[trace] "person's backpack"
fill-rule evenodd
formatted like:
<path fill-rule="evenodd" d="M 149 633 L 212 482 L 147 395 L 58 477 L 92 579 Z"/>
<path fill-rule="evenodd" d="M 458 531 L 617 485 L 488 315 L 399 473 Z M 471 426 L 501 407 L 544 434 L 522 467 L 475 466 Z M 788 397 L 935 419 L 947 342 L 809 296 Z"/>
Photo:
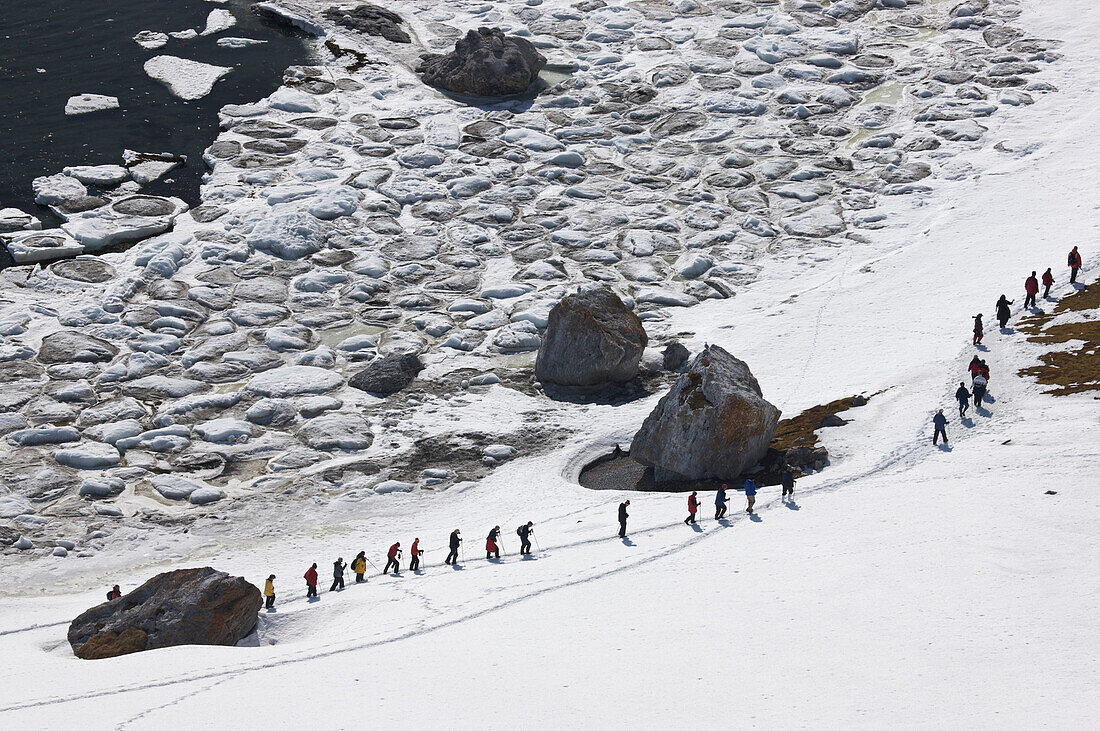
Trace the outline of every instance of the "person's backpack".
<path fill-rule="evenodd" d="M 522 536 L 523 526 L 520 526 L 516 531 L 517 536 L 523 537 Z"/>

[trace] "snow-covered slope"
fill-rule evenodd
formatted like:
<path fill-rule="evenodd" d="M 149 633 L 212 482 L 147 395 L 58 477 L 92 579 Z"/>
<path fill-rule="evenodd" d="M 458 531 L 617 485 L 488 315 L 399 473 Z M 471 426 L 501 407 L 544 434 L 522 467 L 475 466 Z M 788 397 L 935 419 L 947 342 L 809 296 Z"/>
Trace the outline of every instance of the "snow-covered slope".
<path fill-rule="evenodd" d="M 1065 58 L 1043 75 L 1061 90 L 1026 108 L 991 118 L 983 144 L 958 156 L 959 180 L 939 182 L 930 196 L 886 199 L 889 225 L 830 258 L 778 257 L 766 260 L 756 281 L 732 299 L 710 301 L 671 316 L 668 331 L 694 333 L 689 348 L 716 342 L 750 363 L 767 396 L 789 413 L 851 393 L 881 391 L 842 428 L 823 432 L 833 465 L 799 482 L 793 506 L 764 490 L 755 520 L 734 509 L 727 525 L 684 526 L 685 496 L 587 491 L 572 481 L 585 454 L 633 433 L 654 402 L 554 410 L 544 400 L 499 387 L 460 416 L 473 422 L 516 421 L 526 411 L 574 430 L 564 448 L 507 463 L 483 480 L 436 495 L 394 494 L 368 498 L 369 519 L 339 522 L 340 504 L 287 507 L 285 533 L 234 527 L 165 543 L 164 558 L 147 542 L 145 557 L 107 551 L 93 569 L 21 564 L 5 572 L 12 585 L 0 603 L 0 718 L 10 727 L 116 727 L 193 726 L 350 728 L 364 726 L 595 728 L 740 727 L 1085 727 L 1098 718 L 1099 514 L 1100 411 L 1091 395 L 1055 399 L 1015 373 L 1041 352 L 1018 334 L 991 330 L 985 339 L 994 403 L 964 424 L 951 414 L 949 451 L 931 447 L 930 417 L 936 408 L 947 408 L 970 357 L 970 315 L 990 313 L 999 293 L 1017 299 L 1028 272 L 1055 266 L 1058 295 L 1066 294 L 1064 255 L 1075 242 L 1085 251 L 1085 280 L 1095 280 L 1100 112 L 1096 10 L 1084 0 L 1028 1 L 1018 24 L 1037 36 L 1063 39 Z M 156 569 L 206 562 L 259 583 L 269 572 L 279 575 L 277 612 L 263 614 L 254 647 L 178 648 L 89 663 L 73 658 L 64 637 L 67 622 L 117 581 L 132 586 Z M 364 549 L 376 564 L 392 541 L 418 537 L 429 552 L 423 574 L 379 577 L 308 605 L 299 576 L 312 561 L 324 566 Z M 518 560 L 514 526 L 533 519 L 541 547 L 532 560 Z M 467 538 L 462 569 L 440 566 L 446 535 L 457 526 Z M 498 565 L 483 560 L 482 537 L 499 523 L 508 553 Z M 631 498 L 630 542 L 614 539 L 616 504 Z"/>

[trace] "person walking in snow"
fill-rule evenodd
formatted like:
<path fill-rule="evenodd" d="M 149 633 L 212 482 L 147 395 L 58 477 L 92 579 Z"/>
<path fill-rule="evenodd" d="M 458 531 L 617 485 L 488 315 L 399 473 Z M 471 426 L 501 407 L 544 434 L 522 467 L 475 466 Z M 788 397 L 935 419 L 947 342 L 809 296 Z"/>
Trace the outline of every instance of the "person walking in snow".
<path fill-rule="evenodd" d="M 445 564 L 454 565 L 457 563 L 459 552 L 459 548 L 462 541 L 459 529 L 455 529 L 450 535 L 449 542 L 450 551 L 445 560 Z"/>
<path fill-rule="evenodd" d="M 724 482 L 718 489 L 715 496 L 715 520 L 721 520 L 726 514 L 728 501 L 727 492 L 728 486 Z"/>
<path fill-rule="evenodd" d="M 959 411 L 960 419 L 964 417 L 965 413 L 969 406 L 969 402 L 971 394 L 966 388 L 964 383 L 960 381 L 960 385 L 955 394 L 955 396 L 959 404 Z"/>
<path fill-rule="evenodd" d="M 304 578 L 307 584 L 307 598 L 318 596 L 317 591 L 317 583 L 318 579 L 317 564 L 314 562 L 304 575 Z"/>
<path fill-rule="evenodd" d="M 794 477 L 790 466 L 785 464 L 780 475 L 780 480 L 782 488 L 782 499 L 793 498 L 794 486 Z"/>
<path fill-rule="evenodd" d="M 387 574 L 392 565 L 395 574 L 400 572 L 399 564 L 400 550 L 400 542 L 395 542 L 389 549 L 387 553 L 387 561 L 382 574 Z"/>
<path fill-rule="evenodd" d="M 356 583 L 361 583 L 365 580 L 364 577 L 367 563 L 365 556 L 365 551 L 360 551 L 351 564 L 351 568 L 356 577 L 355 580 Z"/>
<path fill-rule="evenodd" d="M 115 599 L 121 598 L 122 594 L 119 585 L 115 585 L 107 594 L 107 600 L 112 601 Z"/>
<path fill-rule="evenodd" d="M 1049 267 L 1042 276 L 1042 283 L 1044 287 L 1044 291 L 1043 293 L 1044 299 L 1048 299 L 1050 288 L 1054 284 L 1054 280 L 1051 269 Z"/>
<path fill-rule="evenodd" d="M 973 340 L 973 345 L 980 345 L 984 335 L 984 330 L 982 321 L 983 315 L 980 313 L 974 317 Z"/>
<path fill-rule="evenodd" d="M 486 540 L 486 546 L 487 559 L 492 558 L 500 559 L 500 550 L 498 542 L 500 531 L 500 526 L 495 526 L 489 533 Z"/>
<path fill-rule="evenodd" d="M 346 570 L 346 566 L 341 556 L 333 563 L 333 582 L 330 588 L 330 592 L 338 589 L 342 590 L 344 587 L 344 574 Z"/>
<path fill-rule="evenodd" d="M 942 435 L 945 446 L 948 442 L 946 431 L 947 418 L 943 414 L 942 409 L 939 409 L 933 418 L 933 422 L 935 430 L 933 444 L 936 445 L 940 436 Z"/>
<path fill-rule="evenodd" d="M 981 360 L 976 354 L 969 363 L 967 369 L 970 374 L 972 379 L 981 373 Z"/>
<path fill-rule="evenodd" d="M 976 411 L 982 408 L 987 388 L 988 380 L 984 375 L 980 374 L 972 381 L 973 401 Z"/>
<path fill-rule="evenodd" d="M 996 306 L 997 318 L 1002 330 L 1006 329 L 1007 323 L 1011 316 L 1010 305 L 1014 302 L 1008 300 L 1004 294 L 1002 294 L 997 302 Z"/>
<path fill-rule="evenodd" d="M 699 504 L 697 496 L 697 491 L 693 491 L 688 498 L 688 506 L 689 514 L 683 523 L 688 524 L 696 524 L 696 512 L 697 514 Z"/>
<path fill-rule="evenodd" d="M 978 375 L 983 376 L 987 382 L 990 378 L 990 370 L 988 365 L 984 359 L 979 359 L 979 371 Z"/>
<path fill-rule="evenodd" d="M 746 512 L 752 514 L 756 499 L 757 489 L 756 483 L 750 478 L 745 480 L 744 485 L 744 489 L 747 500 L 747 505 Z"/>
<path fill-rule="evenodd" d="M 618 510 L 618 519 L 620 526 L 619 537 L 624 538 L 626 537 L 627 524 L 627 520 L 629 516 L 627 509 L 630 504 L 630 500 L 627 500 L 620 504 Z"/>
<path fill-rule="evenodd" d="M 521 540 L 520 555 L 529 555 L 531 552 L 531 543 L 530 536 L 533 531 L 533 521 L 529 521 L 525 524 L 520 526 L 516 531 Z"/>
<path fill-rule="evenodd" d="M 417 536 L 414 540 L 411 546 L 410 553 L 410 560 L 409 571 L 415 571 L 419 570 L 420 560 L 420 555 L 424 552 L 419 549 L 419 539 Z"/>
<path fill-rule="evenodd" d="M 275 594 L 274 581 L 276 577 L 273 573 L 267 579 L 265 583 L 264 593 L 265 599 L 265 609 L 271 609 L 274 607 L 275 599 Z"/>
<path fill-rule="evenodd" d="M 1067 263 L 1071 271 L 1070 283 L 1072 284 L 1076 282 L 1078 271 L 1082 265 L 1082 259 L 1077 246 L 1074 246 L 1068 256 Z"/>
<path fill-rule="evenodd" d="M 1035 271 L 1033 271 L 1030 276 L 1025 281 L 1025 291 L 1026 295 L 1025 302 L 1023 306 L 1026 310 L 1029 306 L 1029 302 L 1031 307 L 1036 307 L 1036 294 L 1037 296 L 1039 286 Z"/>

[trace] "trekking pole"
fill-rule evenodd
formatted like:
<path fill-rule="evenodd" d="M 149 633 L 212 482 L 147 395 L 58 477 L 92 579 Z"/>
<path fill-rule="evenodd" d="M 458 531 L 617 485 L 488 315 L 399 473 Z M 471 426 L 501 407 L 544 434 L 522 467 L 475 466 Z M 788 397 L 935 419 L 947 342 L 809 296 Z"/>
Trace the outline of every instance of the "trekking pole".
<path fill-rule="evenodd" d="M 536 546 L 541 554 L 543 552 L 539 543 L 537 537 L 532 534 L 532 536 L 534 539 Z"/>
<path fill-rule="evenodd" d="M 380 570 L 378 570 L 376 565 L 371 561 L 364 556 L 364 558 L 375 570 L 380 572 Z"/>

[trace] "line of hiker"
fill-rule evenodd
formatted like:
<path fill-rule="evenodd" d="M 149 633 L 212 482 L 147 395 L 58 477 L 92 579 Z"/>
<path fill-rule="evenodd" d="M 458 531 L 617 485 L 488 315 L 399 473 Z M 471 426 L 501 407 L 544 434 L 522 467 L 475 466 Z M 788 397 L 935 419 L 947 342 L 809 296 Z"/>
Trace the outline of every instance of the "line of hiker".
<path fill-rule="evenodd" d="M 982 410 L 986 399 L 990 374 L 989 368 L 984 360 L 975 355 L 967 368 L 972 380 L 970 388 L 962 381 L 955 393 L 960 419 L 964 418 L 972 402 L 976 413 Z M 1025 279 L 1024 288 L 1025 292 L 1024 309 L 1037 307 L 1036 300 L 1041 282 L 1043 288 L 1043 299 L 1049 299 L 1050 290 L 1056 281 L 1049 266 L 1039 279 L 1035 270 Z M 1011 306 L 1014 302 L 1002 294 L 996 302 L 996 317 L 1001 330 L 1005 330 L 1012 315 Z M 940 408 L 933 417 L 933 445 L 937 445 L 942 437 L 944 445 L 948 444 L 946 426 L 949 422 Z M 1067 264 L 1070 270 L 1070 283 L 1075 285 L 1082 262 L 1082 258 L 1077 246 L 1073 246 L 1067 257 Z M 973 330 L 972 345 L 981 346 L 984 335 L 983 315 L 980 313 L 973 317 Z"/>

